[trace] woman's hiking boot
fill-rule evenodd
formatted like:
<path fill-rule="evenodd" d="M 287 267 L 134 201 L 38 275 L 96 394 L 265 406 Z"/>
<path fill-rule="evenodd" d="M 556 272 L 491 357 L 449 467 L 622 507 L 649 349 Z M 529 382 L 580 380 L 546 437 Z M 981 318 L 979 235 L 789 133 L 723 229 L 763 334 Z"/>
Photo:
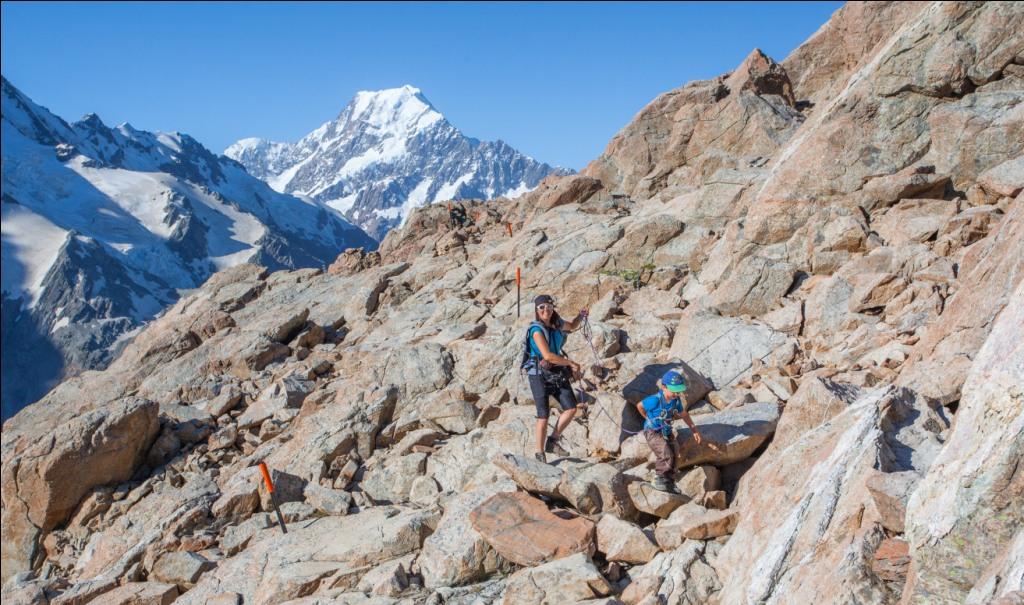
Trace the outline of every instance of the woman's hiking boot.
<path fill-rule="evenodd" d="M 552 436 L 548 436 L 545 442 L 545 452 L 554 454 L 560 457 L 565 457 L 569 455 L 569 452 L 564 449 L 560 444 L 560 436 L 556 437 Z"/>

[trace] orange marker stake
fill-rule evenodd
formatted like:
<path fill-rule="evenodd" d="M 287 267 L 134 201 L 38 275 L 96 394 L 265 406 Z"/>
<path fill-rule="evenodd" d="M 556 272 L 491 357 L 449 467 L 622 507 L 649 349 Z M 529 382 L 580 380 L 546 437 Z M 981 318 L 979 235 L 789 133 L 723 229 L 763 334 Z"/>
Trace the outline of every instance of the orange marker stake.
<path fill-rule="evenodd" d="M 521 269 L 517 265 L 516 270 L 516 275 L 517 297 L 517 318 L 521 317 L 520 302 L 520 297 L 521 273 Z"/>
<path fill-rule="evenodd" d="M 281 513 L 279 507 L 270 474 L 268 468 L 264 462 L 260 462 L 259 467 L 267 490 L 271 497 L 272 504 L 277 517 L 278 521 L 283 533 L 288 534 L 287 529 Z"/>
<path fill-rule="evenodd" d="M 510 222 L 509 222 L 507 223 L 506 224 L 508 233 L 510 237 L 513 237 L 512 226 Z"/>

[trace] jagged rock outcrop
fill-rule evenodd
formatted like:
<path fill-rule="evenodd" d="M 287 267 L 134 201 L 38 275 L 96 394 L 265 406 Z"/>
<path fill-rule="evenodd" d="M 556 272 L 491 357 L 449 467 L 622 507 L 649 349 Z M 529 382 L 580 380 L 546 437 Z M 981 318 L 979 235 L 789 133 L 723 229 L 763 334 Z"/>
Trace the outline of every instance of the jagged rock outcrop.
<path fill-rule="evenodd" d="M 949 439 L 910 498 L 906 516 L 907 532 L 911 547 L 911 576 L 904 603 L 946 602 L 983 603 L 1021 590 L 1024 573 L 1020 544 L 1024 529 L 1024 513 L 1019 505 L 1024 497 L 1024 394 L 1020 380 L 1024 373 L 1024 286 L 1017 287 L 971 365 Z"/>
<path fill-rule="evenodd" d="M 269 272 L 247 264 L 218 273 L 147 326 L 108 369 L 67 380 L 4 426 L 4 524 L 17 509 L 25 521 L 67 511 L 4 545 L 5 594 L 83 602 L 174 584 L 178 603 L 515 602 L 825 603 L 974 602 L 1014 598 L 1020 574 L 1020 359 L 1022 226 L 1022 72 L 1021 5 L 998 3 L 850 4 L 781 64 L 754 51 L 735 72 L 665 94 L 639 113 L 583 175 L 552 179 L 515 200 L 468 204 L 480 216 L 473 228 L 451 229 L 443 206 L 423 206 L 384 239 L 377 254 L 350 250 L 331 269 Z M 148 437 L 123 475 L 91 478 L 78 495 L 43 491 L 30 506 L 16 498 L 17 451 L 128 399 L 154 402 Z M 535 411 L 518 369 L 534 295 L 552 293 L 567 320 L 583 305 L 591 309 L 589 340 L 574 333 L 565 348 L 586 370 L 575 386 L 588 405 L 561 435 L 566 454 L 534 460 Z M 679 496 L 652 489 L 653 462 L 636 406 L 670 367 L 691 377 L 686 406 L 706 441 L 699 446 L 679 421 Z M 268 464 L 289 533 L 282 535 L 257 466 Z M 938 126 L 964 124 L 971 137 L 958 152 L 957 129 Z"/>

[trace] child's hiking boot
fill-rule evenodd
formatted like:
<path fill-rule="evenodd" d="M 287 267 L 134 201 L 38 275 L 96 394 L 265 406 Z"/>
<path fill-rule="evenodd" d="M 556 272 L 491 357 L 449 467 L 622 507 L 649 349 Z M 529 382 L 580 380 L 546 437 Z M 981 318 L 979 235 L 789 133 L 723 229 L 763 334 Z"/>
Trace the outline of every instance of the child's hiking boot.
<path fill-rule="evenodd" d="M 535 455 L 535 459 L 540 462 L 546 464 L 546 456 L 544 452 L 536 452 Z"/>
<path fill-rule="evenodd" d="M 657 475 L 654 480 L 652 485 L 656 490 L 668 493 L 676 494 L 680 493 L 671 478 L 663 475 Z"/>

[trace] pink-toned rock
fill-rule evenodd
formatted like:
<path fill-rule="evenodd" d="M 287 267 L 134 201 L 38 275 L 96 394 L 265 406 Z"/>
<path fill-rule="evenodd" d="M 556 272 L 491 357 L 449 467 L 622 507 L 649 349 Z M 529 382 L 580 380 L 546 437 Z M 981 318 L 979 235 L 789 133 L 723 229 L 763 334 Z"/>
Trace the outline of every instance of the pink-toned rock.
<path fill-rule="evenodd" d="M 882 541 L 874 555 L 872 566 L 872 571 L 882 579 L 891 582 L 904 582 L 907 578 L 907 574 L 910 563 L 909 546 L 905 540 L 891 538 L 887 538 Z"/>
<path fill-rule="evenodd" d="M 485 501 L 470 513 L 470 520 L 473 526 L 489 545 L 505 558 L 521 565 L 532 566 L 577 553 L 593 554 L 595 530 L 593 522 L 580 517 L 568 519 L 552 514 L 541 501 L 524 493 L 499 493 Z"/>
<path fill-rule="evenodd" d="M 1024 187 L 1024 155 L 992 167 L 978 176 L 978 183 L 988 192 L 1007 197 L 1016 197 Z"/>

